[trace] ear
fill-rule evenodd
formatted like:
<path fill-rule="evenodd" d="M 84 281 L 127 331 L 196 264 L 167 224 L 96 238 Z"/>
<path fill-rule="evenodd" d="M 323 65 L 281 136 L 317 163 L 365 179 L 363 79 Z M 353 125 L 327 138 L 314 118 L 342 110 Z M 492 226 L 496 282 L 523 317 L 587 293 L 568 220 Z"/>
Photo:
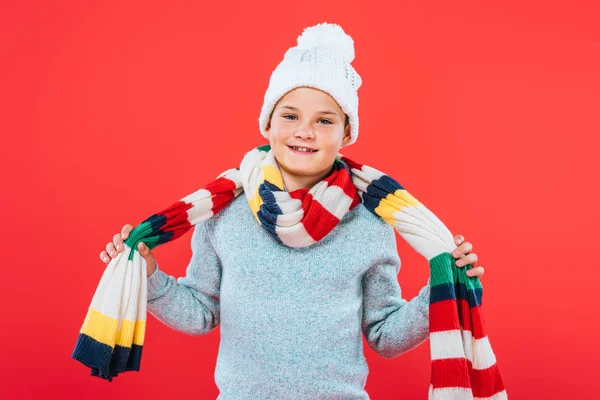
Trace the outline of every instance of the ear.
<path fill-rule="evenodd" d="M 266 138 L 270 141 L 270 122 L 271 124 L 270 118 L 268 122 L 267 121 L 267 126 L 265 128 L 265 134 Z"/>
<path fill-rule="evenodd" d="M 344 136 L 342 140 L 342 146 L 340 147 L 344 147 L 346 146 L 350 143 L 351 139 L 351 127 L 349 124 L 345 129 Z"/>

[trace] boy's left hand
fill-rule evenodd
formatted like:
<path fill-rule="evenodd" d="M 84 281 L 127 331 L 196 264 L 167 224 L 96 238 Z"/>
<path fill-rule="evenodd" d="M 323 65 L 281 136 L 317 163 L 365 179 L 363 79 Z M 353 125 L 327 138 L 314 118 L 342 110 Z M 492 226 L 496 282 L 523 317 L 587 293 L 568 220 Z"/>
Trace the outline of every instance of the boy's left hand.
<path fill-rule="evenodd" d="M 475 253 L 471 253 L 473 246 L 470 242 L 465 242 L 463 235 L 455 235 L 454 238 L 456 244 L 460 246 L 452 252 L 452 256 L 458 259 L 455 264 L 459 267 L 462 267 L 466 265 L 472 264 L 474 268 L 467 270 L 466 274 L 469 276 L 476 276 L 481 277 L 484 273 L 484 268 L 481 266 L 475 267 L 478 257 Z"/>

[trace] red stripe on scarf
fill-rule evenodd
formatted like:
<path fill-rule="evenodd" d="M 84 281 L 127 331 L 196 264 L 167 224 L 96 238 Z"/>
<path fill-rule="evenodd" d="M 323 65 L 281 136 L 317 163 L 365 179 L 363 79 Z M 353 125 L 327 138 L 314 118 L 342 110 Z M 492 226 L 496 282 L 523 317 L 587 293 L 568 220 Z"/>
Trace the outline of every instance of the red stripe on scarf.
<path fill-rule="evenodd" d="M 298 189 L 291 192 L 289 192 L 290 197 L 301 201 L 302 202 L 304 198 L 309 191 L 308 189 L 300 188 L 302 189 Z"/>
<path fill-rule="evenodd" d="M 363 164 L 356 162 L 344 156 L 340 158 L 342 159 L 341 160 L 348 165 L 351 170 L 353 169 L 362 170 Z"/>
<path fill-rule="evenodd" d="M 463 299 L 458 299 L 458 307 L 459 311 L 458 316 L 460 318 L 460 322 L 463 328 L 463 329 L 467 330 L 472 331 L 472 322 L 470 316 L 471 311 L 469 305 L 468 301 Z"/>
<path fill-rule="evenodd" d="M 466 300 L 458 299 L 458 306 L 456 301 L 451 299 L 436 302 L 430 305 L 430 332 L 435 332 L 458 329 L 460 328 L 459 324 L 462 325 L 462 329 L 471 331 L 474 339 L 481 339 L 487 335 L 484 328 L 480 305 L 469 309 L 469 305 Z M 460 307 L 460 312 L 457 311 Z"/>
<path fill-rule="evenodd" d="M 232 201 L 235 196 L 233 191 L 235 190 L 236 186 L 235 182 L 223 177 L 221 177 L 212 182 L 205 186 L 205 189 L 209 191 L 213 194 L 212 199 L 213 205 L 212 210 L 215 215 L 224 208 Z"/>
<path fill-rule="evenodd" d="M 345 194 L 350 198 L 354 199 L 357 195 L 357 190 L 348 172 L 344 169 L 340 169 L 335 171 L 327 177 L 322 180 L 327 182 L 328 186 L 336 186 L 340 187 Z"/>
<path fill-rule="evenodd" d="M 351 184 L 350 187 L 346 187 L 350 190 L 345 192 L 349 197 L 354 198 L 349 208 L 351 210 L 363 201 L 362 200 L 352 180 L 352 177 L 344 170 L 343 170 L 348 180 Z M 344 163 L 346 163 L 351 170 L 353 169 L 362 170 L 363 165 L 343 156 L 341 159 Z"/>
<path fill-rule="evenodd" d="M 339 219 L 322 206 L 318 201 L 314 200 L 311 194 L 307 193 L 302 200 L 302 206 L 304 210 L 304 215 L 302 222 L 307 232 L 314 240 L 319 241 L 324 237 L 339 223 Z"/>
<path fill-rule="evenodd" d="M 471 362 L 465 358 L 448 358 L 444 359 L 432 360 L 431 381 L 433 388 L 445 388 L 450 387 L 471 388 L 469 376 L 469 371 L 471 368 Z"/>
<path fill-rule="evenodd" d="M 450 388 L 455 387 L 466 388 L 470 388 L 474 397 L 490 397 L 497 393 L 502 392 L 505 388 L 502 381 L 497 364 L 495 364 L 486 369 L 480 370 L 473 369 L 470 361 L 464 358 L 437 359 L 432 361 L 432 369 L 431 382 L 434 388 Z"/>
<path fill-rule="evenodd" d="M 160 229 L 161 232 L 172 232 L 172 236 L 170 240 L 174 240 L 186 233 L 191 227 L 191 225 L 188 220 L 187 210 L 193 207 L 192 203 L 187 203 L 182 201 L 178 201 L 158 214 L 165 216 L 165 224 Z"/>
<path fill-rule="evenodd" d="M 459 301 L 459 306 L 460 310 L 459 315 L 461 319 L 461 324 L 463 328 L 472 331 L 473 339 L 480 339 L 486 336 L 486 333 L 484 329 L 481 311 L 481 306 L 477 306 L 470 308 L 467 300 L 461 299 Z"/>
<path fill-rule="evenodd" d="M 474 339 L 479 339 L 485 337 L 488 333 L 485 331 L 483 318 L 481 311 L 481 306 L 477 306 L 470 309 L 470 315 L 472 324 L 471 329 Z"/>
<path fill-rule="evenodd" d="M 470 373 L 472 384 L 472 389 L 474 397 L 490 397 L 497 393 L 501 392 L 505 389 L 499 370 L 498 365 L 495 364 L 484 370 L 471 369 Z"/>
<path fill-rule="evenodd" d="M 459 321 L 457 311 L 457 305 L 455 300 L 450 299 L 448 300 L 438 301 L 434 303 L 430 304 L 429 310 L 430 320 L 430 332 L 435 332 L 459 329 Z"/>

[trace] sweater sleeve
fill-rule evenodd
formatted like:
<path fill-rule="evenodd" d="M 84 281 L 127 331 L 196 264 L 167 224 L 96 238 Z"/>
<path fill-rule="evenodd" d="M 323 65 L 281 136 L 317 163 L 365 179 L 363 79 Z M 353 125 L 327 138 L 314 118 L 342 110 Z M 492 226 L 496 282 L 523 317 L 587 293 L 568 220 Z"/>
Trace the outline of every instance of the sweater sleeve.
<path fill-rule="evenodd" d="M 158 268 L 147 278 L 148 293 L 147 310 L 159 320 L 173 329 L 191 335 L 200 335 L 207 334 L 219 324 L 220 318 L 220 296 L 221 266 L 219 258 L 211 244 L 207 230 L 207 220 L 199 222 L 195 225 L 191 241 L 192 253 L 191 260 L 187 268 L 185 277 L 176 278 L 167 274 Z"/>
<path fill-rule="evenodd" d="M 429 335 L 429 308 L 430 280 L 411 301 L 401 298 L 401 289 L 397 279 L 397 275 L 400 269 L 400 259 L 397 252 L 394 227 L 387 225 L 388 233 L 383 234 L 381 238 L 384 255 L 371 265 L 363 277 L 363 315 L 362 328 L 369 346 L 378 354 L 385 358 L 393 358 L 416 347 L 425 341 Z"/>

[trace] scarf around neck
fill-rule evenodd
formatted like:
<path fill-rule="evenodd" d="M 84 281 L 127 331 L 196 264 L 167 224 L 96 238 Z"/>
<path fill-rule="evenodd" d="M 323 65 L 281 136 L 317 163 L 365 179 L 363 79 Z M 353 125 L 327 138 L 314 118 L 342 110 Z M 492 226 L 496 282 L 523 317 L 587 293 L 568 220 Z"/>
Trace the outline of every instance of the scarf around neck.
<path fill-rule="evenodd" d="M 160 212 L 152 215 L 134 228 L 124 243 L 125 249 L 107 265 L 92 299 L 71 356 L 91 369 L 90 374 L 110 381 L 120 373 L 140 370 L 146 323 L 147 285 L 146 264 L 136 247 L 141 240 L 151 249 L 180 237 L 196 224 L 217 214 L 243 192 L 256 221 L 274 238 L 283 245 L 296 248 L 307 247 L 319 241 L 331 231 L 348 211 L 362 203 L 368 210 L 390 224 L 411 247 L 429 261 L 430 273 L 429 329 L 430 333 L 431 373 L 428 399 L 507 399 L 507 394 L 484 325 L 481 309 L 483 289 L 478 277 L 469 277 L 465 272 L 473 266 L 457 267 L 451 253 L 456 247 L 452 234 L 440 220 L 396 181 L 381 171 L 338 154 L 329 175 L 311 188 L 285 191 L 280 170 L 269 144 L 252 149 L 244 156 L 239 168 L 227 169 L 204 187 L 186 196 Z"/>

